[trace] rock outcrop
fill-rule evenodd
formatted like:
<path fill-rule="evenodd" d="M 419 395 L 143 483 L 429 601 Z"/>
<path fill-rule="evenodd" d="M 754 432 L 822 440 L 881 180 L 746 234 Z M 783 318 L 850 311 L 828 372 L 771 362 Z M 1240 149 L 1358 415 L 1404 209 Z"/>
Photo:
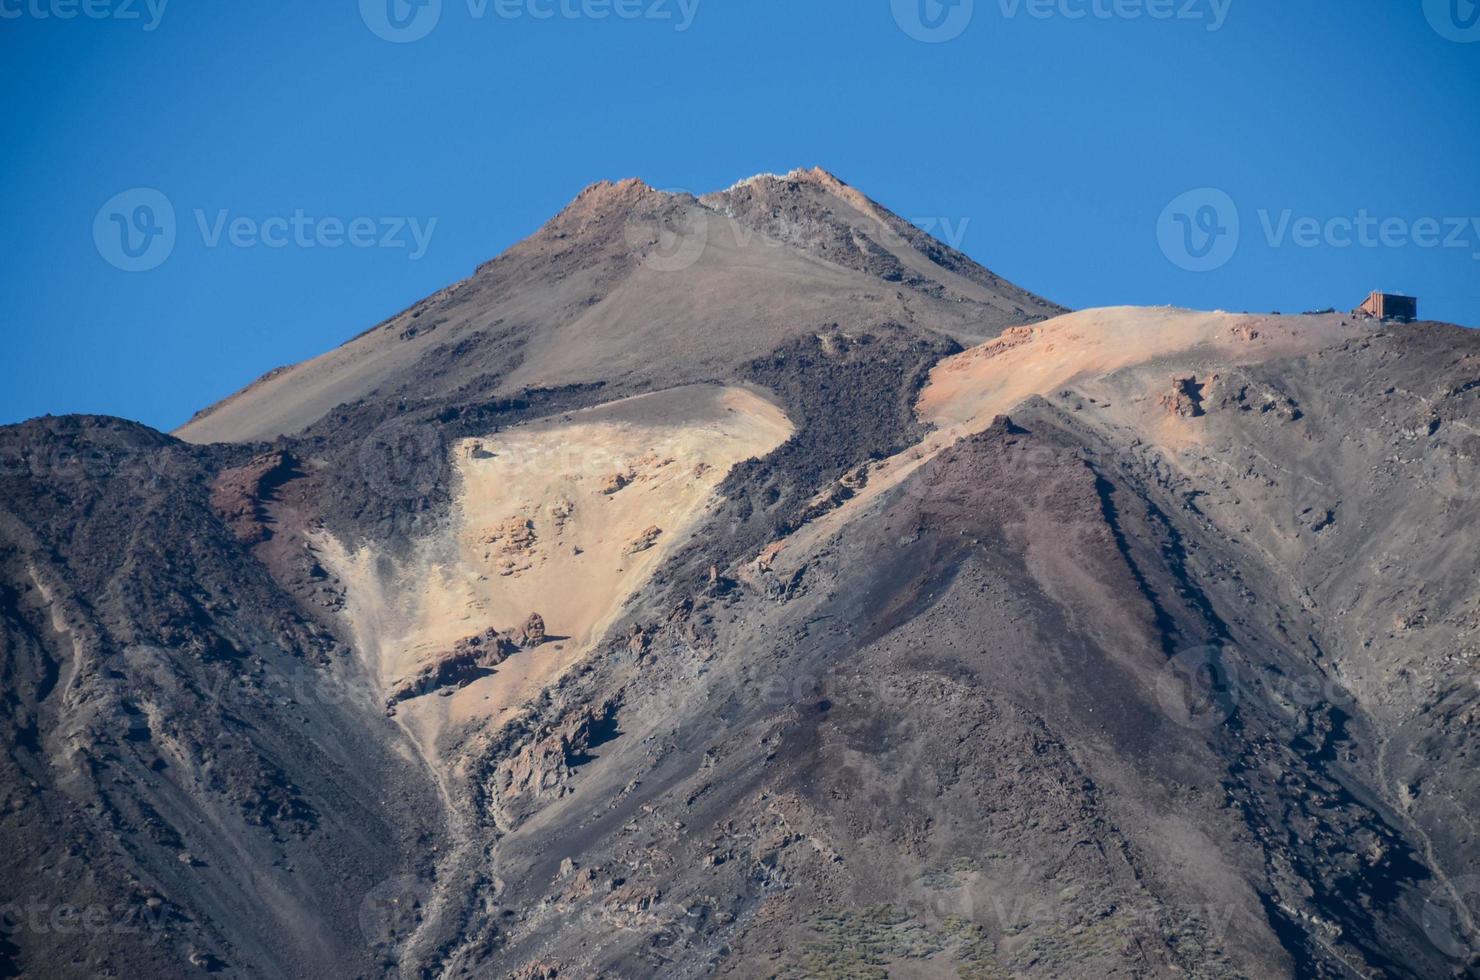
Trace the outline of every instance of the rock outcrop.
<path fill-rule="evenodd" d="M 625 546 L 622 553 L 626 555 L 633 555 L 649 550 L 654 547 L 663 533 L 662 529 L 656 526 L 649 526 L 632 541 Z"/>
<path fill-rule="evenodd" d="M 498 666 L 525 645 L 523 631 L 519 631 L 517 641 L 511 633 L 490 629 L 484 632 L 461 640 L 450 650 L 429 660 L 415 674 L 400 681 L 390 691 L 386 700 L 387 710 L 393 712 L 395 704 L 433 693 L 446 693 L 469 684 Z"/>
<path fill-rule="evenodd" d="M 275 451 L 256 457 L 245 465 L 222 471 L 213 483 L 210 503 L 239 541 L 250 546 L 267 541 L 272 535 L 264 505 L 278 487 L 300 474 L 297 461 L 292 454 L 284 451 Z"/>
<path fill-rule="evenodd" d="M 1207 383 L 1201 382 L 1194 376 L 1173 378 L 1171 391 L 1161 396 L 1160 403 L 1170 414 L 1190 418 L 1200 417 L 1205 414 L 1203 403 Z"/>
<path fill-rule="evenodd" d="M 517 643 L 520 648 L 526 649 L 536 647 L 544 643 L 546 638 L 546 627 L 544 619 L 536 612 L 532 612 L 526 621 L 517 632 Z"/>

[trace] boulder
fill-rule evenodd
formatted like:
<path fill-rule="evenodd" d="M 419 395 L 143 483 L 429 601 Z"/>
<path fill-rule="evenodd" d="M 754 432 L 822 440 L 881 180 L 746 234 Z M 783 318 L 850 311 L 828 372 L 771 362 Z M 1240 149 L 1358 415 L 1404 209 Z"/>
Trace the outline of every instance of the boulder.
<path fill-rule="evenodd" d="M 527 649 L 541 645 L 546 640 L 546 625 L 542 617 L 536 612 L 532 612 L 518 633 L 519 637 L 518 645 L 522 648 Z"/>
<path fill-rule="evenodd" d="M 624 548 L 623 555 L 637 554 L 651 549 L 663 533 L 662 529 L 656 526 L 650 526 Z"/>
<path fill-rule="evenodd" d="M 432 693 L 449 694 L 471 683 L 508 658 L 518 647 L 508 636 L 495 629 L 489 629 L 482 633 L 459 640 L 451 650 L 429 660 L 414 673 L 394 685 L 387 698 L 386 706 L 389 713 L 393 713 L 396 704 Z"/>

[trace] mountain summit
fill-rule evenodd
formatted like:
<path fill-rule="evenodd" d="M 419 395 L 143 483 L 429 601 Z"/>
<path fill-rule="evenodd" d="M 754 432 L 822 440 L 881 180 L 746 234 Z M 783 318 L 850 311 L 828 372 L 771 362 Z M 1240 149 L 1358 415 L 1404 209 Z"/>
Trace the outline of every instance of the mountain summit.
<path fill-rule="evenodd" d="M 417 399 L 454 390 L 467 399 L 505 397 L 523 390 L 600 382 L 629 391 L 719 376 L 791 339 L 838 322 L 864 328 L 894 322 L 970 345 L 995 335 L 1006 326 L 1041 320 L 1064 309 L 1006 282 L 820 169 L 754 178 L 703 198 L 655 190 L 636 179 L 588 187 L 539 231 L 457 283 L 321 357 L 277 371 L 193 418 L 176 433 L 192 442 L 263 440 L 303 431 L 338 405 L 376 399 Z"/>

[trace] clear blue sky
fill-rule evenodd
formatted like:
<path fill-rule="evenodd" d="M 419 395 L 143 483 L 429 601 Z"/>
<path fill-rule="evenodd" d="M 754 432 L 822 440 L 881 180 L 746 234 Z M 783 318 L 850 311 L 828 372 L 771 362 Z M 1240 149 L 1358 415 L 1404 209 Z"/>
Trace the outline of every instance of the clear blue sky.
<path fill-rule="evenodd" d="M 113 413 L 166 429 L 271 368 L 319 353 L 470 271 L 535 229 L 590 181 L 637 174 L 656 186 L 708 191 L 754 173 L 821 164 L 907 218 L 949 221 L 965 251 L 1002 275 L 1071 307 L 1129 303 L 1288 311 L 1355 304 L 1373 287 L 1419 294 L 1424 316 L 1480 325 L 1480 42 L 1472 0 L 1125 0 L 977 0 L 971 9 L 905 0 L 474 0 L 388 11 L 387 0 L 168 2 L 156 24 L 148 0 L 0 0 L 0 250 L 0 423 L 49 412 Z M 1164 208 L 1198 187 L 1221 190 L 1238 215 L 1238 247 L 1203 273 L 1168 259 Z M 163 263 L 146 272 L 123 272 L 122 232 L 142 248 L 162 218 L 129 196 L 99 217 L 105 202 L 136 187 L 158 190 L 176 213 L 176 238 Z M 1184 204 L 1189 235 L 1229 229 L 1204 193 Z M 356 217 L 363 242 L 393 234 L 403 248 L 298 245 L 344 238 Z M 412 234 L 380 220 L 437 220 L 420 258 Z M 411 43 L 386 41 L 392 12 L 429 34 Z M 1394 225 L 1344 249 L 1359 216 Z M 1196 18 L 1151 16 L 1152 7 Z"/>

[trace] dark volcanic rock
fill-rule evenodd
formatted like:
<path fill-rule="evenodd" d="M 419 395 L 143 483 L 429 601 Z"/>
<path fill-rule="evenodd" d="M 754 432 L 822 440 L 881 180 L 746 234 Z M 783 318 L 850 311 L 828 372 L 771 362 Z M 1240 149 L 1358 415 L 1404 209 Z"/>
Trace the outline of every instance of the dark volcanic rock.
<path fill-rule="evenodd" d="M 520 630 L 519 646 L 526 648 L 537 647 L 546 641 L 546 628 L 544 619 L 537 613 L 531 613 Z"/>
<path fill-rule="evenodd" d="M 374 959 L 356 920 L 358 900 L 378 882 L 404 871 L 406 858 L 442 824 L 426 771 L 405 761 L 402 738 L 379 718 L 373 699 L 352 696 L 365 684 L 355 664 L 244 549 L 234 530 L 257 518 L 251 507 L 236 508 L 232 527 L 212 507 L 213 454 L 120 420 L 65 417 L 0 428 L 0 659 L 6 696 L 0 704 L 5 750 L 0 757 L 0 831 L 6 839 L 3 902 L 12 965 L 29 976 L 180 976 L 195 962 L 250 964 L 260 973 L 289 976 L 372 971 Z"/>

